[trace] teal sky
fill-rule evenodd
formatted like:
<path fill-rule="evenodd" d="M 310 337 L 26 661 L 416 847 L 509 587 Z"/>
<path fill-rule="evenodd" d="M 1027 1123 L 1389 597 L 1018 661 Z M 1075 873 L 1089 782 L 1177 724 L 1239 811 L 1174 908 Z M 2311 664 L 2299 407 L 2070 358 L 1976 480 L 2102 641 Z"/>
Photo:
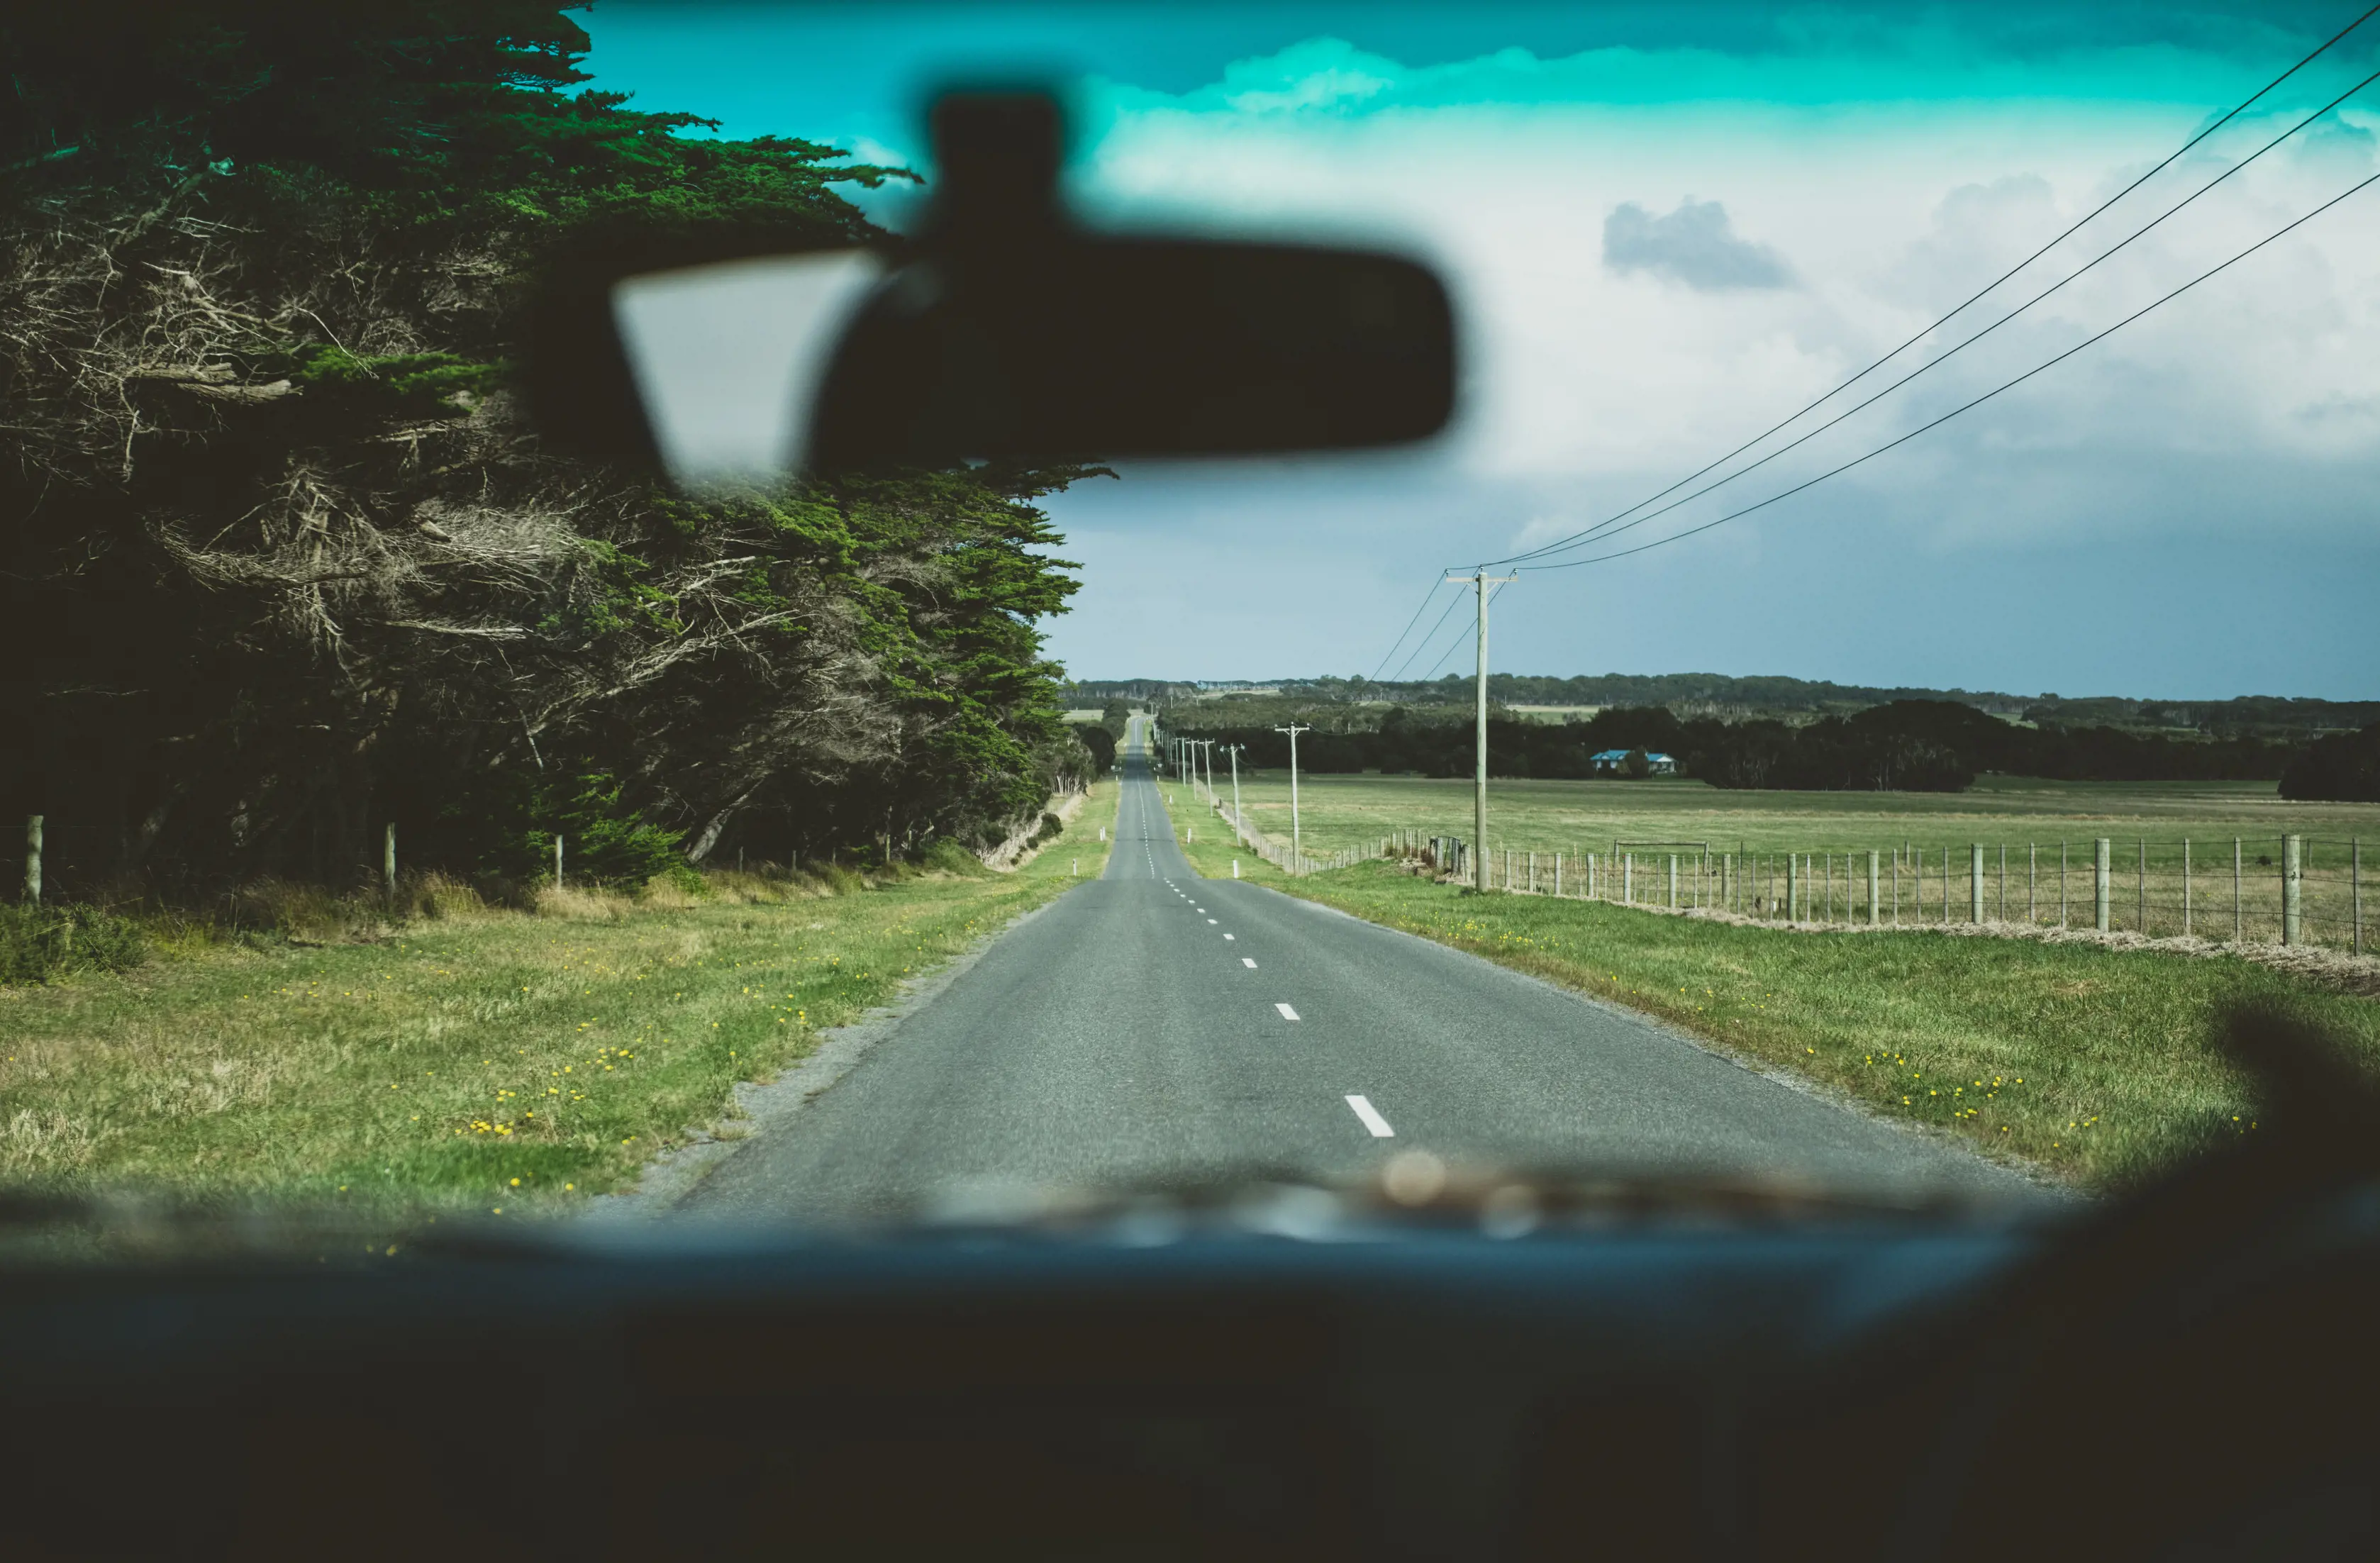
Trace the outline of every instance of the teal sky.
<path fill-rule="evenodd" d="M 1369 459 L 1134 469 L 1056 502 L 1087 584 L 1052 648 L 1082 676 L 1243 677 L 1373 671 L 1439 568 L 1554 539 L 1658 491 L 1841 381 L 2095 205 L 2353 17 L 2355 6 L 1891 7 L 1266 6 L 1202 7 L 648 5 L 604 0 L 587 19 L 598 83 L 722 120 L 722 133 L 800 135 L 924 169 L 917 110 L 938 81 L 1039 76 L 1067 84 L 1078 130 L 1069 176 L 1077 205 L 1099 222 L 1367 236 L 1435 260 L 1455 289 L 1468 348 L 1464 414 L 1429 450 Z M 2380 688 L 2380 638 L 2368 631 L 2380 565 L 2380 194 L 2379 186 L 2097 347 L 1892 454 L 1747 519 L 1630 560 L 1525 578 L 1498 604 L 1496 665 L 1541 673 L 1695 669 L 2013 690 L 2211 696 L 2255 692 L 2370 697 Z M 2061 350 L 2380 169 L 2380 83 L 2034 311 L 1809 446 L 1631 536 L 1648 539 L 1800 481 Z M 1969 313 L 1971 331 L 2091 258 L 2380 65 L 2380 18 Z M 1408 672 L 1469 668 L 1453 622 Z M 873 208 L 895 225 L 911 214 L 894 196 Z"/>

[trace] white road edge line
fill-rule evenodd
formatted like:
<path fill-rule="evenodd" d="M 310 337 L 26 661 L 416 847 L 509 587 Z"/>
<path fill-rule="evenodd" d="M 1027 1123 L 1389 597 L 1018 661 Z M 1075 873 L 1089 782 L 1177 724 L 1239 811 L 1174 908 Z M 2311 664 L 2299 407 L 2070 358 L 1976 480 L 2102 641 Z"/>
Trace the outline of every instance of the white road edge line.
<path fill-rule="evenodd" d="M 1347 1095 L 1345 1100 L 1374 1137 L 1380 1138 L 1393 1137 L 1394 1130 L 1364 1095 Z"/>
<path fill-rule="evenodd" d="M 1301 1018 L 1292 1006 L 1285 1002 L 1276 1002 L 1275 1007 L 1279 1013 L 1285 1019 L 1292 1021 L 1297 1021 Z"/>

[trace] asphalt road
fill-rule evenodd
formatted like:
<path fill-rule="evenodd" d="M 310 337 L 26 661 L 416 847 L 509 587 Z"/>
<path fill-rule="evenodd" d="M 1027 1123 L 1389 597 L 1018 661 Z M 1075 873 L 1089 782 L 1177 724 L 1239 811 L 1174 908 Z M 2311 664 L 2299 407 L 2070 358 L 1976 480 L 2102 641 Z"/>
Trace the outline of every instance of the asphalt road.
<path fill-rule="evenodd" d="M 958 1191 L 990 1185 L 1098 1188 L 1274 1172 L 1330 1177 L 1364 1173 L 1401 1149 L 1424 1148 L 1451 1163 L 1516 1167 L 1782 1172 L 1857 1187 L 1930 1185 L 2018 1191 L 2018 1180 L 1954 1146 L 1904 1132 L 1744 1069 L 1638 1018 L 1450 950 L 1242 881 L 1200 879 L 1187 865 L 1143 760 L 1127 756 L 1116 846 L 1107 870 L 1010 932 L 791 1121 L 729 1157 L 677 1207 L 690 1215 L 825 1220 L 896 1216 Z"/>

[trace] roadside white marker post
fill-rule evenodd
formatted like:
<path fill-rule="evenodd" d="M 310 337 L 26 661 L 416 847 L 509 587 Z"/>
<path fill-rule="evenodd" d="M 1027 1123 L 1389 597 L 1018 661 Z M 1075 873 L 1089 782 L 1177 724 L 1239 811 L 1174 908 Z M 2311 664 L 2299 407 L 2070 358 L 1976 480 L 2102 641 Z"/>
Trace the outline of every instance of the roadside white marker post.
<path fill-rule="evenodd" d="M 1240 877 L 1239 861 L 1235 856 L 1232 861 L 1232 877 L 1236 881 Z"/>
<path fill-rule="evenodd" d="M 557 891 L 564 886 L 564 838 L 561 832 L 556 833 L 554 844 L 554 869 Z"/>

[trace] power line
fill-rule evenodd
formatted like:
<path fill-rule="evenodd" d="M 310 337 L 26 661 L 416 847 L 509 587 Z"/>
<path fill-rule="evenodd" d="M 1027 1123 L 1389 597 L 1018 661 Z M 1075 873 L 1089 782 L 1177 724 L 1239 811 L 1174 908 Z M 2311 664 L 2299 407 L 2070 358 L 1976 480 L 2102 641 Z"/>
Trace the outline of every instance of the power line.
<path fill-rule="evenodd" d="M 2095 268 L 2230 177 L 2243 170 L 2258 159 L 2376 80 L 2380 80 L 2380 71 L 2375 71 L 2243 159 L 2229 167 L 2110 248 L 1991 323 L 1867 398 L 1745 466 L 1670 503 L 1619 526 L 1613 525 L 1663 495 L 1657 495 L 1591 527 L 1564 538 L 1494 563 L 1506 563 L 1540 558 L 1624 532 L 1715 491 L 1743 477 L 1831 429 L 1944 362 L 1975 342 L 1991 333 Z M 1859 375 L 1807 407 L 1727 456 L 1701 470 L 1706 473 L 1774 433 L 1864 376 L 1887 359 L 1881 359 Z M 1661 492 L 1665 495 L 1694 479 L 1691 476 Z M 1886 358 L 1895 356 L 1910 344 L 1905 343 Z"/>
<path fill-rule="evenodd" d="M 1416 644 L 1415 649 L 1398 668 L 1395 678 L 1400 679 L 1435 636 L 1450 616 L 1463 601 L 1459 592 L 1450 601 L 1440 617 Z"/>
<path fill-rule="evenodd" d="M 1388 653 L 1383 658 L 1373 677 L 1373 682 L 1378 682 L 1389 660 L 1403 644 L 1415 624 L 1418 622 L 1440 585 L 1444 584 L 1442 576 L 1439 580 L 1434 581 Z"/>
<path fill-rule="evenodd" d="M 1451 642 L 1420 682 L 1426 682 L 1435 677 L 1447 660 L 1463 645 L 1464 637 L 1475 631 L 1478 622 L 1475 612 L 1474 617 Z M 1488 602 L 1491 608 L 1510 582 L 1499 585 L 1488 594 Z"/>
<path fill-rule="evenodd" d="M 2375 4 L 2277 77 L 2183 143 L 2176 151 L 1959 305 L 1834 388 L 1701 468 L 1572 537 L 1496 563 L 1521 561 L 1582 540 L 1705 476 L 1786 428 L 1855 384 L 1945 324 L 2107 210 L 2313 62 L 2379 11 L 2380 4 Z"/>
<path fill-rule="evenodd" d="M 1530 571 L 1566 569 L 1626 557 L 1688 538 L 1771 505 L 1892 450 L 2048 370 L 2157 309 L 2269 245 L 2380 180 L 2380 174 L 2374 174 L 2252 245 L 2045 362 L 1878 447 L 1772 496 L 1693 527 L 1629 549 L 1557 563 L 1520 566 Z"/>

